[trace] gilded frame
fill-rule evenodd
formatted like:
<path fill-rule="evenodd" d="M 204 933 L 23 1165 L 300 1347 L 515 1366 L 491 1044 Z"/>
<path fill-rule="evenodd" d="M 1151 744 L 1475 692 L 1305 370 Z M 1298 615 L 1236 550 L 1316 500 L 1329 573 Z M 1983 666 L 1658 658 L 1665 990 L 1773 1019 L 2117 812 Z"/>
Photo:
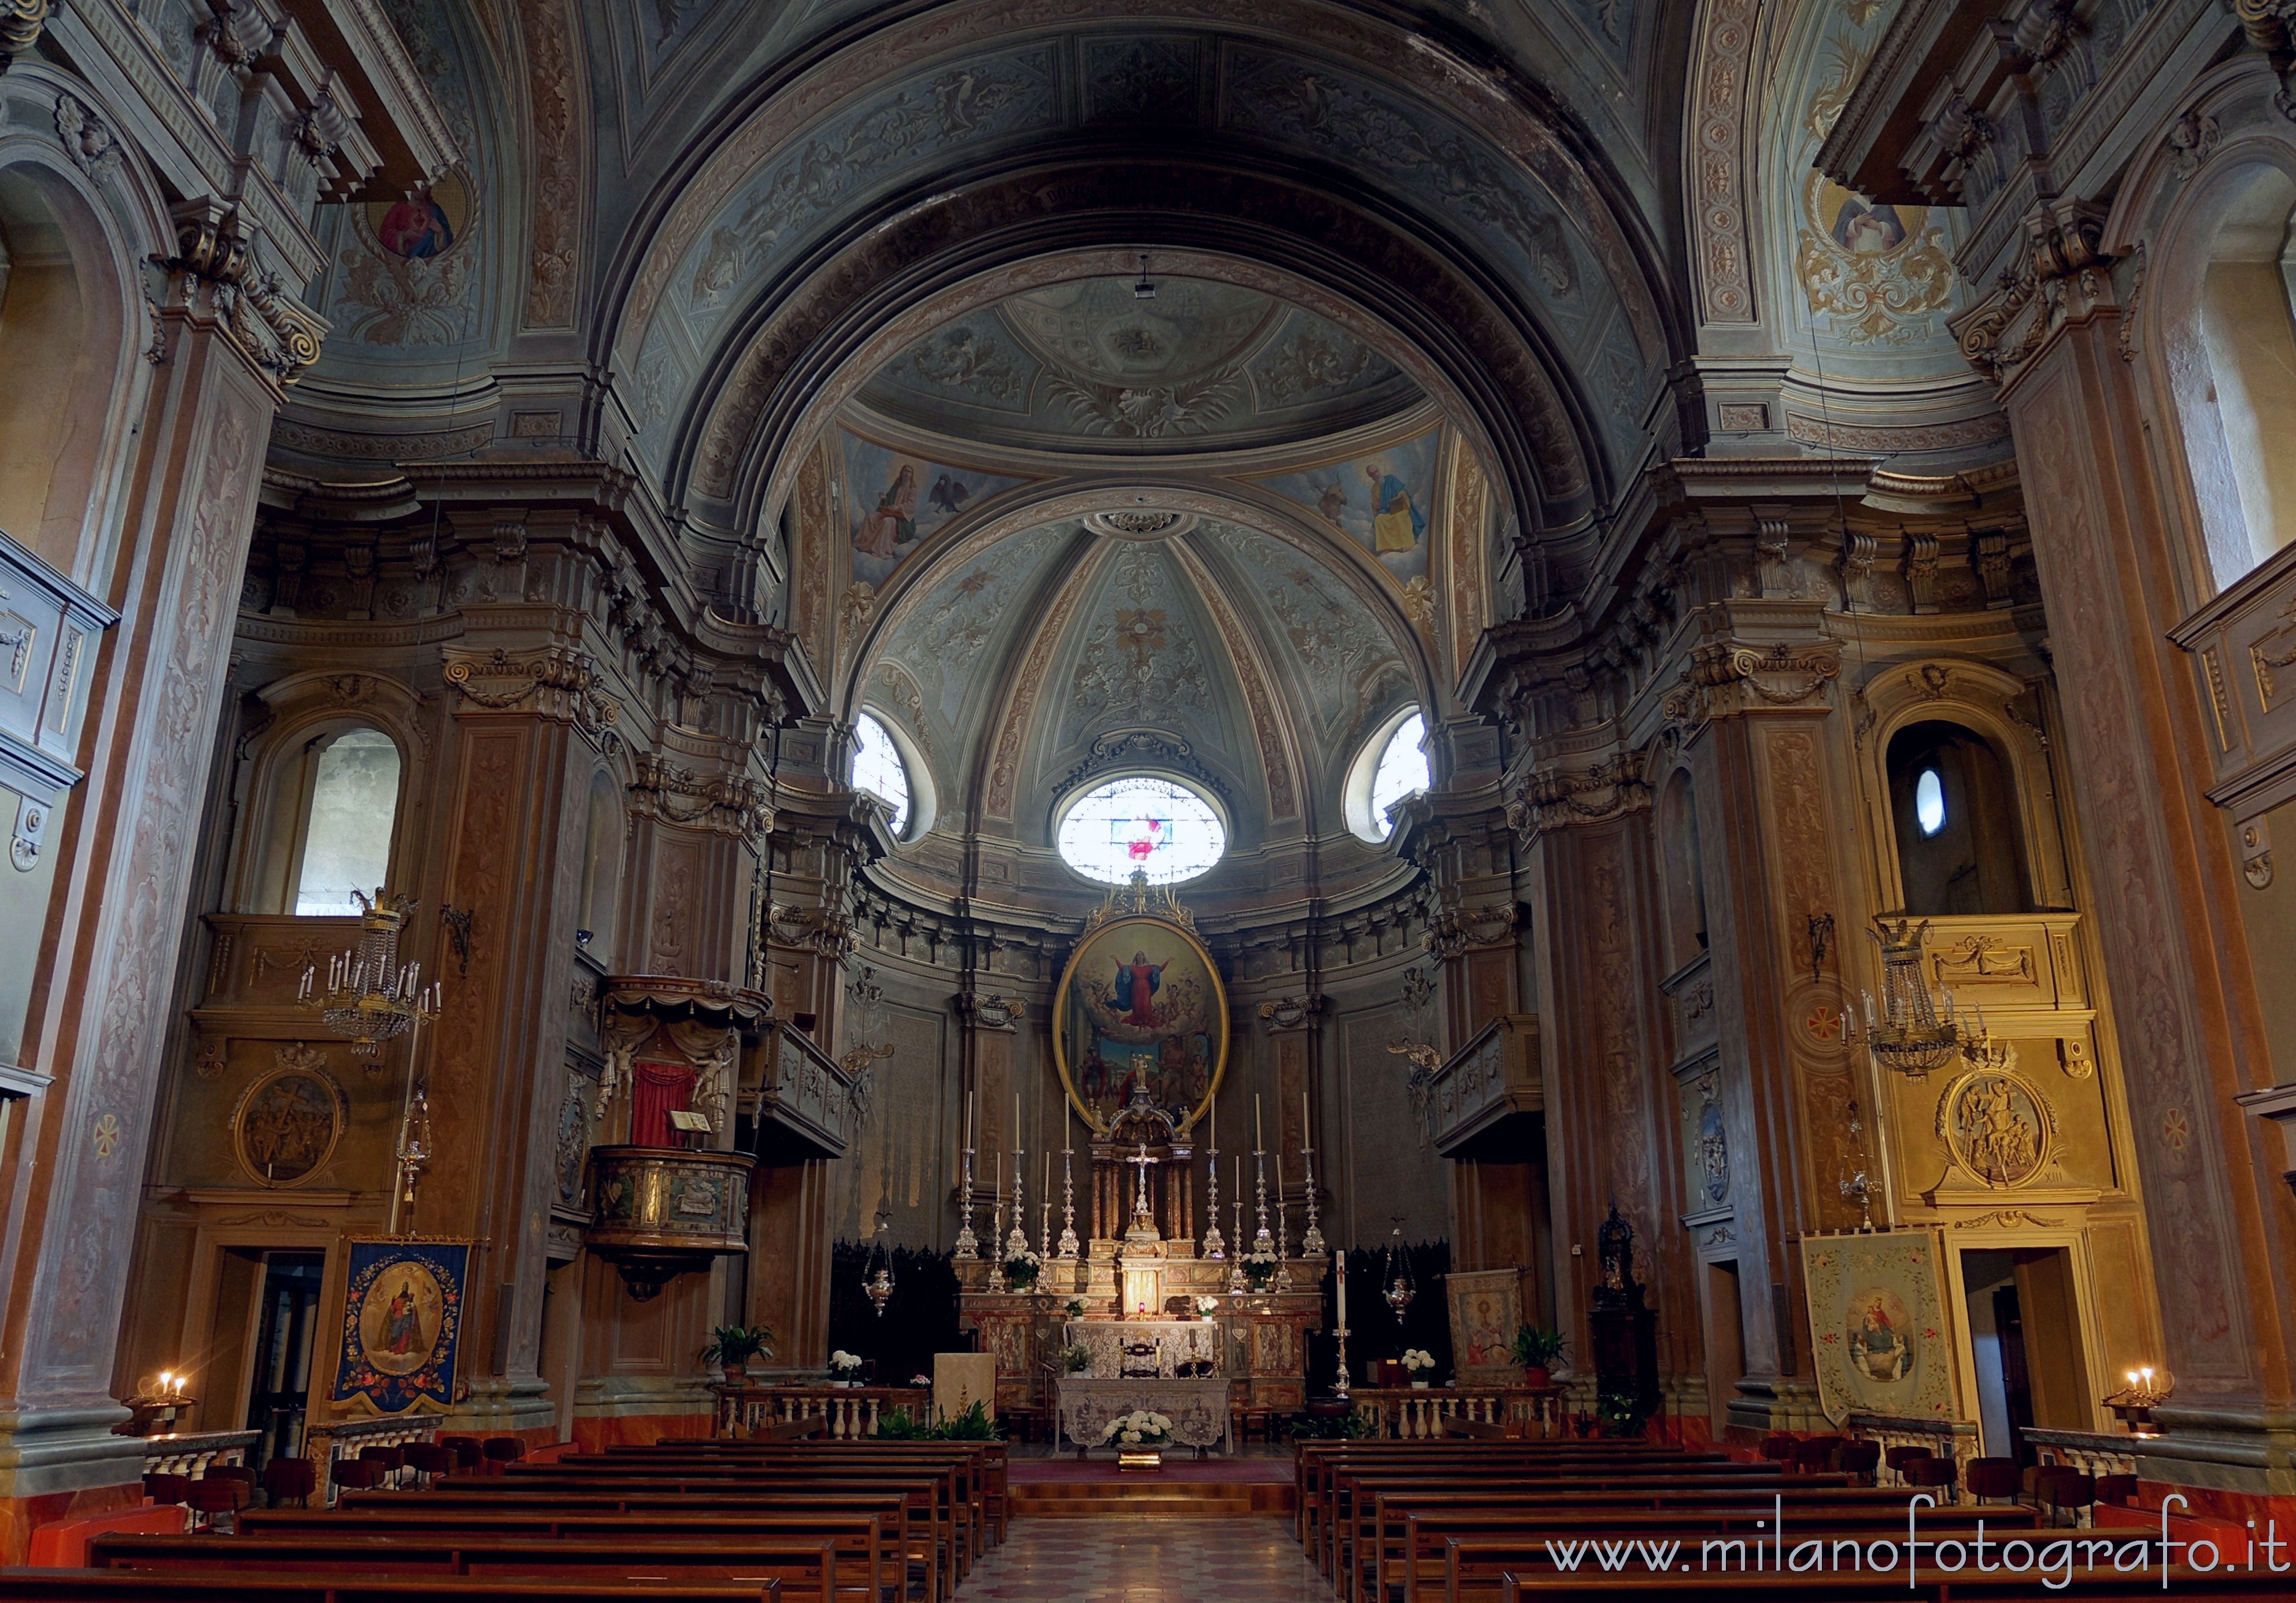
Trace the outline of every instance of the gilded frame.
<path fill-rule="evenodd" d="M 339 1147 L 349 1120 L 348 1094 L 315 1051 L 305 1058 L 290 1059 L 284 1051 L 272 1067 L 259 1073 L 241 1093 L 229 1116 L 233 1153 L 242 1170 L 258 1185 L 275 1190 L 291 1190 L 306 1184 L 324 1172 Z M 304 1170 L 289 1178 L 277 1178 L 271 1174 L 250 1142 L 250 1117 L 266 1092 L 283 1080 L 299 1079 L 315 1084 L 327 1102 L 330 1127 L 317 1156 Z"/>
<path fill-rule="evenodd" d="M 1113 952 L 1129 942 L 1136 952 L 1145 952 L 1144 941 L 1169 953 L 1165 967 L 1185 953 L 1201 969 L 1209 1002 L 1209 1056 L 1203 1092 L 1182 1114 L 1175 1111 L 1176 1133 L 1185 1133 L 1205 1116 L 1222 1083 L 1232 1043 L 1228 999 L 1217 961 L 1209 949 L 1183 920 L 1146 911 L 1119 912 L 1089 928 L 1074 949 L 1054 993 L 1051 1032 L 1055 1065 L 1068 1099 L 1096 1138 L 1107 1136 L 1111 1121 L 1097 1112 L 1078 1084 L 1078 1075 L 1087 1065 L 1076 1040 L 1081 1010 L 1079 985 L 1089 966 L 1119 962 Z"/>

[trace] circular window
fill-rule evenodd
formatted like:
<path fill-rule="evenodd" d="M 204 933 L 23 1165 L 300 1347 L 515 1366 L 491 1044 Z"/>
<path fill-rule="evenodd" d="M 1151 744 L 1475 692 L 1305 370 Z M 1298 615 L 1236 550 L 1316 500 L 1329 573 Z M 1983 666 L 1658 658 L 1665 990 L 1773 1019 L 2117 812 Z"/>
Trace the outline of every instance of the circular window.
<path fill-rule="evenodd" d="M 1932 838 L 1943 831 L 1947 820 L 1946 802 L 1939 772 L 1933 766 L 1922 771 L 1916 780 L 1915 793 L 1916 818 L 1923 838 Z"/>
<path fill-rule="evenodd" d="M 1423 748 L 1426 732 L 1423 713 L 1415 707 L 1400 715 L 1367 742 L 1351 769 L 1342 802 L 1348 824 L 1361 838 L 1376 843 L 1389 838 L 1394 829 L 1387 809 L 1406 797 L 1431 789 L 1431 774 Z"/>
<path fill-rule="evenodd" d="M 906 765 L 890 732 L 880 720 L 865 710 L 856 719 L 856 747 L 851 769 L 851 783 L 855 788 L 868 790 L 886 801 L 893 808 L 889 828 L 897 838 L 903 834 L 910 815 L 910 786 Z"/>
<path fill-rule="evenodd" d="M 1227 831 L 1220 815 L 1204 797 L 1186 786 L 1160 777 L 1133 776 L 1103 782 L 1078 797 L 1062 814 L 1056 832 L 1056 846 L 1062 859 L 1079 874 L 1104 883 L 1121 884 L 1137 870 L 1157 883 L 1173 883 L 1195 878 L 1213 867 L 1225 853 Z"/>

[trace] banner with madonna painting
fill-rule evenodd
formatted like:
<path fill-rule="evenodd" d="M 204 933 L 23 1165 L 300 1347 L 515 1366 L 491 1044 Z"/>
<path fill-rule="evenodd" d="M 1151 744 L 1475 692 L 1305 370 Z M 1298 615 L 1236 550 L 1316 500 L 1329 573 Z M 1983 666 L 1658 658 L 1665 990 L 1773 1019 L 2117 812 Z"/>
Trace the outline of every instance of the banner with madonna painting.
<path fill-rule="evenodd" d="M 1202 1113 L 1218 1088 L 1230 1044 L 1226 996 L 1212 956 L 1180 913 L 1117 912 L 1087 929 L 1067 966 L 1057 991 L 1053 1034 L 1056 1065 L 1070 1097 L 1096 1135 L 1105 1135 L 1117 1115 L 1141 1101 L 1164 1112 L 1176 1130 L 1185 1130 Z"/>
<path fill-rule="evenodd" d="M 357 1414 L 390 1415 L 415 1411 L 443 1411 L 451 1406 L 471 1245 L 467 1239 L 354 1238 L 349 1242 L 347 1293 L 338 1372 L 332 1395 Z"/>
<path fill-rule="evenodd" d="M 1956 1368 L 1939 1286 L 1937 1244 L 1931 1231 L 1918 1231 L 1803 1237 L 1801 1247 L 1822 1411 L 1839 1428 L 1853 1411 L 1904 1417 L 1958 1418 Z"/>

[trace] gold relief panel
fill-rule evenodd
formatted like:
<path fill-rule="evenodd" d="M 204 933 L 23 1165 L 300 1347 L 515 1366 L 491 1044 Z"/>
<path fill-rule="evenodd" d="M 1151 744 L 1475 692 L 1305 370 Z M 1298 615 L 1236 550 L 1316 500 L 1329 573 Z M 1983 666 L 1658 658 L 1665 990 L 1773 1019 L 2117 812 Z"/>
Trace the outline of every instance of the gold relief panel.
<path fill-rule="evenodd" d="M 2046 1174 L 2054 1165 L 2057 1133 L 2055 1111 L 2041 1092 L 2013 1072 L 1986 1066 L 1972 1069 L 1951 1083 L 1939 1103 L 1934 1127 L 1956 1165 L 1987 1186 L 2005 1189 L 2021 1188 Z"/>
<path fill-rule="evenodd" d="M 2073 936 L 2081 916 L 2073 912 L 2021 915 L 1965 915 L 1932 917 L 1926 945 L 1926 965 L 1932 987 L 1955 992 L 1962 1007 L 2077 1008 L 2087 1005 Z"/>
<path fill-rule="evenodd" d="M 287 1043 L 277 1048 L 273 1066 L 248 1085 L 229 1117 L 234 1154 L 242 1169 L 260 1186 L 291 1187 L 305 1183 L 324 1170 L 336 1149 L 348 1120 L 349 1101 L 341 1085 L 324 1068 L 321 1052 L 306 1043 Z"/>

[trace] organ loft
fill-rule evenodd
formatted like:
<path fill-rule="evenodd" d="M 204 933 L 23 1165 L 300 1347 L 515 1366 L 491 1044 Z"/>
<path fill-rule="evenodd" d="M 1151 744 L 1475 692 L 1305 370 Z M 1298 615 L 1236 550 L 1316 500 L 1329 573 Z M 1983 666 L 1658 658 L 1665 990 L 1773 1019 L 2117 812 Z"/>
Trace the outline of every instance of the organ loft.
<path fill-rule="evenodd" d="M 2285 4 L 2132 0 L 1285 0 L 1035 5 L 1000 0 L 14 0 L 0 9 L 0 1596 L 183 1595 L 201 1564 L 401 1583 L 452 1537 L 426 1586 L 719 1586 L 740 1546 L 793 1598 L 864 1562 L 930 1602 L 1104 1572 L 1186 1596 L 1431 1583 L 1450 1539 L 1497 1542 L 1464 1587 L 1568 1588 L 1529 1535 L 1544 1486 L 1685 1513 L 1756 1490 L 1847 1538 L 1925 1493 L 1938 1519 L 2230 1543 L 2296 1525 L 2296 878 L 2277 871 L 2296 806 L 2296 35 Z M 1342 1535 L 1341 1481 L 1386 1464 L 1453 1487 L 1417 1538 Z M 928 1529 L 820 1504 L 888 1474 Z M 1506 1504 L 1480 1534 L 1449 1528 L 1467 1492 Z M 2175 1586 L 2235 1587 L 2178 1547 Z"/>

